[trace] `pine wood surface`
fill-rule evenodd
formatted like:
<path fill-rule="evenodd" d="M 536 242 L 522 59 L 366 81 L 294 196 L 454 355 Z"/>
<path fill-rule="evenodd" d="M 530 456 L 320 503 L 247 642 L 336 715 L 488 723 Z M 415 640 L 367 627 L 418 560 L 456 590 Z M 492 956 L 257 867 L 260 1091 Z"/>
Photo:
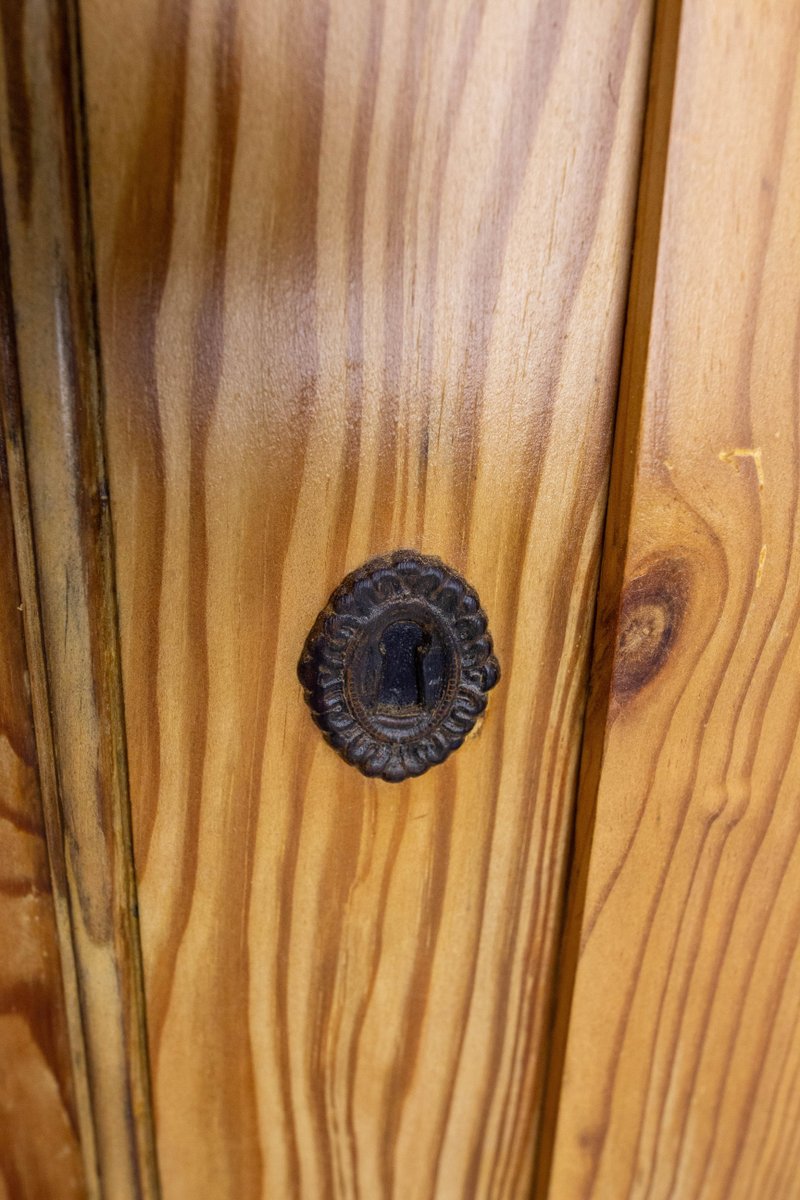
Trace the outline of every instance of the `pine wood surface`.
<path fill-rule="evenodd" d="M 72 1066 L 62 985 L 57 933 L 38 774 L 23 630 L 23 607 L 16 571 L 8 472 L 4 443 L 0 436 L 0 1195 L 11 1200 L 78 1200 L 85 1195 L 73 1089 Z M 5 306 L 0 321 L 3 350 L 0 360 L 0 387 L 5 392 L 13 386 L 14 355 Z"/>
<path fill-rule="evenodd" d="M 569 919 L 579 943 L 563 1076 L 552 1175 L 546 1194 L 555 1200 L 796 1198 L 800 1176 L 800 1030 L 798 1026 L 800 897 L 800 533 L 797 528 L 800 487 L 800 8 L 790 0 L 766 3 L 683 0 L 669 136 L 660 112 L 651 127 L 665 129 L 646 148 L 609 524 L 601 586 L 596 679 L 589 711 L 579 802 L 578 870 Z M 676 34 L 677 6 L 667 4 L 659 35 L 664 49 Z M 666 93 L 654 86 L 657 107 Z"/>
<path fill-rule="evenodd" d="M 13 314 L 16 355 L 14 386 L 2 396 L 35 730 L 63 967 L 77 1110 L 89 1195 L 125 1200 L 156 1195 L 130 834 L 110 540 L 111 533 L 99 418 L 99 391 L 92 308 L 93 278 L 82 127 L 77 29 L 72 5 L 51 0 L 7 1 L 0 8 L 3 35 L 0 158 L 8 234 L 9 295 L 4 297 L 6 321 Z"/>
<path fill-rule="evenodd" d="M 528 1188 L 572 802 L 627 280 L 651 17 L 649 3 L 370 2 L 81 0 L 101 348 L 133 820 L 158 1148 L 164 1197 L 524 1196 Z M 480 731 L 444 765 L 402 786 L 364 780 L 323 744 L 306 711 L 294 670 L 306 633 L 336 583 L 370 556 L 407 545 L 442 557 L 479 589 L 504 672 Z"/>

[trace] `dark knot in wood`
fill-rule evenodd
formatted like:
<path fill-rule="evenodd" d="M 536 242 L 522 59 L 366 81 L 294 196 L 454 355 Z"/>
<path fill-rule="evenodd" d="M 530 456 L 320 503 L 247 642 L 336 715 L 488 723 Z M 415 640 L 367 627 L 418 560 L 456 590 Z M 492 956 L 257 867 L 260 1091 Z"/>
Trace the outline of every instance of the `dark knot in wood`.
<path fill-rule="evenodd" d="M 620 611 L 613 681 L 613 691 L 619 700 L 627 700 L 637 693 L 662 670 L 675 643 L 688 606 L 690 587 L 689 569 L 681 558 L 659 559 L 642 574 L 633 578 L 624 591 Z"/>
<path fill-rule="evenodd" d="M 500 673 L 486 619 L 475 590 L 439 559 L 406 550 L 373 559 L 344 579 L 319 615 L 307 639 L 297 669 L 313 718 L 332 747 L 366 775 L 396 782 L 422 773 L 459 747 L 487 705 L 487 692 L 497 683 Z"/>

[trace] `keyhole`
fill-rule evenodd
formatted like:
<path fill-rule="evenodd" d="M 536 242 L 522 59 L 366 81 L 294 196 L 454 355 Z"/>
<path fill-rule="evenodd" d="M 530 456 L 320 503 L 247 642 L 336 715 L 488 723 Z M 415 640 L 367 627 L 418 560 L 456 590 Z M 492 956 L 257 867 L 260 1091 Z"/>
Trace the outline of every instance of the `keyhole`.
<path fill-rule="evenodd" d="M 425 684 L 423 672 L 423 660 L 431 639 L 420 626 L 413 622 L 399 620 L 385 629 L 380 645 L 382 663 L 378 695 L 378 705 L 396 709 L 424 706 L 425 701 Z"/>

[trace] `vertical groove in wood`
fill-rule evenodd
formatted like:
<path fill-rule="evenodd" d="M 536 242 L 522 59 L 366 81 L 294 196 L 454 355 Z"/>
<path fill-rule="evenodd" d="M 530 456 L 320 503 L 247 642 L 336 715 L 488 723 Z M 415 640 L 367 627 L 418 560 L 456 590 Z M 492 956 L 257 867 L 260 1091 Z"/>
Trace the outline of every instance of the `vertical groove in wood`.
<path fill-rule="evenodd" d="M 800 522 L 800 9 L 791 1 L 683 0 L 680 14 L 669 130 L 651 149 L 650 169 L 663 176 L 663 202 L 644 203 L 622 382 L 621 423 L 601 584 L 593 693 L 585 743 L 567 963 L 574 973 L 549 1195 L 579 1198 L 722 1200 L 795 1197 L 800 1169 L 800 1027 L 798 1023 L 800 898 Z"/>
<path fill-rule="evenodd" d="M 74 986 L 82 1019 L 86 1080 L 85 1123 L 90 1095 L 96 1147 L 95 1166 L 90 1135 L 85 1140 L 90 1187 L 99 1176 L 99 1194 L 121 1200 L 158 1196 L 158 1187 L 150 1106 L 144 1010 L 117 639 L 111 532 L 101 430 L 101 392 L 93 306 L 93 272 L 86 154 L 82 126 L 77 15 L 72 5 L 30 0 L 11 17 L 5 11 L 3 68 L 8 104 L 0 135 L 0 150 L 9 233 L 11 290 L 18 346 L 19 414 L 7 405 L 3 417 L 16 464 L 18 551 L 23 587 L 31 605 L 29 637 L 37 734 L 44 769 L 53 771 L 44 790 L 55 864 L 63 861 L 61 890 L 70 919 L 75 968 Z"/>
<path fill-rule="evenodd" d="M 2 1034 L 0 1085 L 0 1180 L 13 1200 L 45 1200 L 99 1196 L 91 1106 L 85 1067 L 85 1053 L 70 923 L 69 905 L 41 641 L 19 409 L 19 385 L 10 288 L 4 204 L 0 186 L 0 527 L 0 827 L 2 831 L 0 937 L 0 1030 Z"/>

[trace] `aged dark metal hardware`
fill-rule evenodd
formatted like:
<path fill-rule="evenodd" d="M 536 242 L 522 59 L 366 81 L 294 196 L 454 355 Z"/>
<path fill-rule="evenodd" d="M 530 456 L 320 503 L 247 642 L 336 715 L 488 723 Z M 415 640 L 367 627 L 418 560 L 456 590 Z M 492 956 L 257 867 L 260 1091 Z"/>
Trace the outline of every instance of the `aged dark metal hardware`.
<path fill-rule="evenodd" d="M 308 635 L 297 669 L 313 718 L 331 746 L 366 775 L 394 782 L 423 773 L 459 747 L 487 705 L 487 692 L 498 682 L 500 671 L 478 596 L 465 580 L 438 558 L 404 550 L 373 559 L 346 577 L 334 592 Z"/>

